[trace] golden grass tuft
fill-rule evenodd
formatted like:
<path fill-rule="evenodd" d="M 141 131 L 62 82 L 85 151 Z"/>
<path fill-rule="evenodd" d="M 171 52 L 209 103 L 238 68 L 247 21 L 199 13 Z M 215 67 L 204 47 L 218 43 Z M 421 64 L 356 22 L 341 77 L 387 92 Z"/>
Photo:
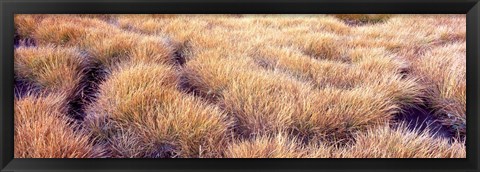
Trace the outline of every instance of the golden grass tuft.
<path fill-rule="evenodd" d="M 307 136 L 308 139 L 336 142 L 341 142 L 350 140 L 349 134 L 359 130 L 363 130 L 368 128 L 385 122 L 391 119 L 396 112 L 398 112 L 399 107 L 386 96 L 371 89 L 355 89 L 347 91 L 332 88 L 334 89 L 326 89 L 310 93 L 301 104 L 301 113 L 294 116 L 295 120 L 295 129 L 302 135 Z"/>
<path fill-rule="evenodd" d="M 15 110 L 14 155 L 15 158 L 94 158 L 103 156 L 103 150 L 91 143 L 88 134 L 84 134 L 82 130 L 74 129 L 72 121 L 64 115 L 65 110 L 62 104 L 64 97 L 63 95 L 46 95 L 36 96 L 30 95 L 20 99 L 15 100 Z"/>
<path fill-rule="evenodd" d="M 442 113 L 448 114 L 444 122 L 457 128 L 460 132 L 465 133 L 466 117 L 466 45 L 463 43 L 458 43 L 438 47 L 426 52 L 423 56 L 418 58 L 415 62 L 415 66 L 414 71 L 418 76 L 422 76 L 422 80 L 428 85 L 428 96 L 433 105 L 434 109 Z"/>
<path fill-rule="evenodd" d="M 195 93 L 212 101 L 215 101 L 221 98 L 225 89 L 230 85 L 232 80 L 238 77 L 242 72 L 246 71 L 245 68 L 255 66 L 254 61 L 248 58 L 240 58 L 229 56 L 213 51 L 204 51 L 206 52 L 199 53 L 191 60 L 186 63 L 182 71 L 184 85 L 186 84 L 187 89 L 191 89 L 195 90 Z"/>
<path fill-rule="evenodd" d="M 35 40 L 38 40 L 38 44 L 43 45 L 51 44 L 62 45 L 73 45 L 77 44 L 81 41 L 81 37 L 86 34 L 85 28 L 81 27 L 74 23 L 64 22 L 55 18 L 48 18 L 43 20 L 40 24 L 43 27 L 39 27 L 35 32 L 33 36 Z M 56 32 L 52 32 L 53 29 Z"/>
<path fill-rule="evenodd" d="M 295 138 L 291 138 L 285 133 L 279 133 L 272 135 L 268 135 L 258 136 L 249 140 L 238 141 L 230 144 L 226 149 L 225 154 L 225 158 L 323 158 L 330 157 L 333 151 L 332 147 L 323 146 L 302 146 L 301 141 Z"/>
<path fill-rule="evenodd" d="M 239 141 L 238 143 L 234 143 L 230 145 L 226 148 L 225 157 L 228 158 L 301 158 L 307 153 L 299 147 L 299 142 L 295 139 L 290 139 L 284 134 L 279 134 L 272 137 L 264 136 L 259 136 L 247 141 Z"/>
<path fill-rule="evenodd" d="M 49 45 L 50 46 L 36 47 L 20 47 L 15 49 L 14 66 L 16 77 L 26 80 L 49 92 L 59 92 L 65 94 L 74 94 L 81 85 L 80 81 L 84 74 L 84 71 L 88 64 L 88 59 L 80 54 L 76 48 L 60 48 Z"/>
<path fill-rule="evenodd" d="M 433 138 L 432 133 L 427 131 L 410 130 L 403 124 L 396 128 L 392 128 L 388 126 L 384 126 L 369 130 L 364 133 L 360 133 L 356 135 L 356 143 L 345 150 L 339 151 L 340 157 L 349 158 L 394 158 L 398 157 L 411 158 L 462 158 L 466 157 L 465 143 L 455 141 L 455 142 L 449 144 L 449 140 L 444 138 Z"/>
<path fill-rule="evenodd" d="M 97 30 L 97 34 L 94 30 L 94 35 L 85 38 L 85 39 L 82 43 L 85 48 L 89 53 L 93 55 L 96 63 L 103 65 L 106 69 L 111 70 L 117 65 L 121 64 L 122 62 L 126 62 L 130 60 L 130 55 L 138 43 L 140 38 L 133 34 L 129 33 L 121 33 L 110 35 L 102 31 Z M 98 39 L 103 38 L 105 39 Z"/>
<path fill-rule="evenodd" d="M 84 18 L 78 17 L 74 15 L 55 15 L 53 16 L 49 16 L 45 18 L 39 23 L 39 27 L 33 32 L 33 38 L 41 45 L 50 44 L 72 46 L 79 44 L 88 33 L 89 35 L 88 28 L 109 28 L 110 26 L 103 21 L 99 20 L 100 19 Z M 54 32 L 51 31 L 54 30 Z"/>
<path fill-rule="evenodd" d="M 245 71 L 242 75 L 232 81 L 230 86 L 226 89 L 223 95 L 221 106 L 234 115 L 237 122 L 237 129 L 244 135 L 252 135 L 268 133 L 273 133 L 292 128 L 293 122 L 293 117 L 298 114 L 299 110 L 297 104 L 302 97 L 305 91 L 308 87 L 289 78 L 267 73 L 263 74 L 260 71 L 250 72 Z"/>
<path fill-rule="evenodd" d="M 167 41 L 164 38 L 160 37 L 149 36 L 143 38 L 138 42 L 136 47 L 134 49 L 131 54 L 131 57 L 132 61 L 138 62 L 139 61 L 147 63 L 155 63 L 172 64 L 176 63 L 174 57 L 174 47 L 170 46 Z"/>
<path fill-rule="evenodd" d="M 344 40 L 345 38 L 335 34 L 330 34 L 326 33 L 320 34 L 308 34 L 300 36 L 294 40 L 294 44 L 298 45 L 298 47 L 304 50 L 306 54 L 310 55 L 317 59 L 322 59 L 335 60 L 346 61 L 345 50 L 349 48 L 348 42 Z"/>
<path fill-rule="evenodd" d="M 98 139 L 107 142 L 114 157 L 152 157 L 156 155 L 168 157 L 217 157 L 221 155 L 217 147 L 222 147 L 229 140 L 228 131 L 231 125 L 229 120 L 217 107 L 208 105 L 191 96 L 183 94 L 175 89 L 178 82 L 174 70 L 170 67 L 158 64 L 149 64 L 139 63 L 133 65 L 120 67 L 111 74 L 107 81 L 100 86 L 99 98 L 95 104 L 88 109 L 87 126 Z M 135 78 L 134 82 L 130 78 Z"/>
<path fill-rule="evenodd" d="M 33 33 L 37 27 L 39 23 L 43 18 L 45 16 L 41 15 L 26 15 L 18 14 L 14 16 L 14 21 L 16 32 L 23 38 L 31 38 Z"/>

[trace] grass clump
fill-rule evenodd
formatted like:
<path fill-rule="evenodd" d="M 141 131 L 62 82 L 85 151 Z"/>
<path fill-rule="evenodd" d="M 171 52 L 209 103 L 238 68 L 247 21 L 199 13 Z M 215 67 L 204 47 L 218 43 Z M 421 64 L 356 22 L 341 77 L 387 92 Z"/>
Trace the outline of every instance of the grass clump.
<path fill-rule="evenodd" d="M 199 53 L 191 60 L 185 63 L 182 73 L 182 85 L 195 94 L 205 98 L 210 101 L 218 102 L 223 96 L 224 91 L 230 84 L 233 79 L 238 77 L 243 72 L 245 68 L 255 66 L 254 61 L 248 58 L 238 58 L 224 55 L 215 51 L 204 51 L 206 52 Z"/>
<path fill-rule="evenodd" d="M 82 47 L 84 47 L 93 57 L 96 63 L 100 64 L 109 70 L 114 70 L 115 66 L 125 62 L 128 62 L 130 58 L 130 53 L 133 51 L 140 39 L 140 38 L 133 34 L 127 33 L 120 33 L 111 35 L 101 30 L 96 29 L 93 31 L 94 35 L 87 36 L 82 43 Z"/>
<path fill-rule="evenodd" d="M 37 86 L 43 90 L 49 92 L 55 92 L 69 95 L 70 97 L 76 95 L 80 87 L 82 87 L 81 79 L 84 75 L 84 70 L 87 68 L 89 60 L 85 57 L 75 48 L 59 48 L 49 45 L 50 46 L 36 47 L 20 47 L 15 49 L 14 66 L 16 77 L 21 80 L 24 80 Z"/>
<path fill-rule="evenodd" d="M 40 45 L 52 44 L 64 46 L 72 46 L 77 45 L 83 41 L 83 37 L 89 34 L 88 29 L 91 28 L 108 28 L 108 25 L 102 21 L 97 19 L 85 18 L 77 17 L 73 15 L 57 15 L 44 18 L 38 25 L 41 26 L 36 28 L 33 33 L 33 38 L 38 41 Z"/>
<path fill-rule="evenodd" d="M 90 142 L 88 133 L 86 134 L 72 126 L 72 120 L 65 115 L 65 108 L 61 105 L 65 95 L 41 95 L 37 96 L 31 95 L 25 97 L 21 99 L 15 99 L 14 105 L 15 109 L 14 155 L 15 158 L 88 158 L 103 157 L 103 150 Z"/>
<path fill-rule="evenodd" d="M 466 156 L 465 144 L 457 141 L 450 143 L 448 139 L 431 137 L 435 134 L 428 131 L 409 130 L 405 124 L 400 124 L 400 126 L 393 128 L 386 126 L 371 129 L 364 133 L 360 133 L 356 135 L 356 143 L 350 147 L 343 151 L 339 151 L 340 157 L 351 158 L 369 158 L 373 157 L 380 158 L 394 158 L 398 157 L 413 158 L 457 158 Z"/>
<path fill-rule="evenodd" d="M 175 50 L 173 46 L 168 45 L 168 41 L 164 38 L 160 37 L 149 36 L 151 37 L 145 37 L 140 40 L 137 45 L 134 49 L 131 54 L 131 57 L 132 61 L 138 62 L 139 61 L 147 63 L 156 63 L 169 64 L 173 64 L 175 63 L 174 52 Z"/>
<path fill-rule="evenodd" d="M 302 97 L 303 93 L 309 87 L 288 78 L 268 73 L 259 76 L 259 72 L 246 72 L 231 82 L 232 86 L 228 87 L 224 93 L 221 105 L 228 111 L 236 117 L 238 130 L 244 135 L 252 135 L 268 133 L 273 133 L 292 128 L 293 122 L 293 117 L 298 114 L 299 110 L 297 104 Z"/>
<path fill-rule="evenodd" d="M 314 145 L 306 146 L 302 146 L 301 141 L 296 138 L 292 137 L 285 133 L 280 132 L 276 134 L 270 135 L 257 136 L 249 140 L 238 141 L 231 144 L 226 148 L 225 157 L 228 158 L 322 158 L 331 157 L 333 150 L 331 147 L 323 146 L 312 146 Z"/>
<path fill-rule="evenodd" d="M 343 39 L 346 39 L 338 35 L 325 33 L 323 34 L 308 34 L 300 36 L 294 40 L 298 44 L 300 48 L 304 50 L 306 54 L 312 56 L 313 58 L 320 59 L 334 60 L 345 61 L 345 50 L 349 47 L 348 42 Z M 341 47 L 347 47 L 347 48 L 339 48 Z"/>
<path fill-rule="evenodd" d="M 414 70 L 419 76 L 423 76 L 422 79 L 428 85 L 428 96 L 434 108 L 439 114 L 443 114 L 443 119 L 446 124 L 454 127 L 458 134 L 464 135 L 466 131 L 466 67 L 465 44 L 450 44 L 433 49 L 424 54 L 424 56 L 417 59 Z"/>
<path fill-rule="evenodd" d="M 396 112 L 398 112 L 399 107 L 387 97 L 370 89 L 355 89 L 347 91 L 332 88 L 314 92 L 307 97 L 301 104 L 301 113 L 295 116 L 295 129 L 302 135 L 307 136 L 307 139 L 334 142 L 342 142 L 351 140 L 350 134 L 356 131 L 365 129 L 382 123 L 391 119 Z"/>
<path fill-rule="evenodd" d="M 18 33 L 21 38 L 32 38 L 32 34 L 35 30 L 37 27 L 39 23 L 44 17 L 43 15 L 25 15 L 17 14 L 19 15 L 15 15 L 14 20 L 15 28 L 17 35 Z"/>
<path fill-rule="evenodd" d="M 166 66 L 140 63 L 135 65 L 119 67 L 100 87 L 99 97 L 97 101 L 89 110 L 89 116 L 87 116 L 87 126 L 98 139 L 108 145 L 113 157 L 156 157 L 152 155 L 159 155 L 163 157 L 217 157 L 221 155 L 217 147 L 223 147 L 229 137 L 228 132 L 232 122 L 216 107 L 208 105 L 191 96 L 183 94 L 175 89 L 179 81 L 173 68 Z M 136 78 L 133 82 L 130 78 Z"/>

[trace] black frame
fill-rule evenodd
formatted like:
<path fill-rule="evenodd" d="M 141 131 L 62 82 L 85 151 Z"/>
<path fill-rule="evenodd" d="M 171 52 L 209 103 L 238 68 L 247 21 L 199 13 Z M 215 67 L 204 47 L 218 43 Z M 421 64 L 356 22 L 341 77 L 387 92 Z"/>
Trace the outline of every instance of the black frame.
<path fill-rule="evenodd" d="M 478 117 L 479 89 L 478 82 L 480 78 L 479 71 L 480 26 L 479 22 L 480 10 L 479 0 L 137 0 L 9 0 L 0 0 L 0 6 L 2 26 L 0 28 L 1 48 L 0 78 L 2 83 L 0 93 L 0 171 L 26 171 L 35 170 L 51 171 L 56 170 L 63 171 L 84 170 L 100 171 L 104 170 L 141 171 L 153 170 L 170 171 L 208 171 L 213 170 L 248 171 L 257 171 L 261 170 L 272 171 L 367 171 L 375 170 L 396 171 L 479 171 L 480 139 L 480 121 Z M 34 13 L 47 13 L 54 14 L 69 13 L 73 14 L 144 13 L 181 13 L 185 14 L 196 13 L 200 14 L 243 13 L 257 14 L 264 13 L 283 13 L 287 14 L 300 13 L 386 13 L 409 14 L 467 14 L 467 141 L 467 159 L 461 159 L 13 159 L 13 65 L 14 29 L 13 14 L 32 14 Z"/>

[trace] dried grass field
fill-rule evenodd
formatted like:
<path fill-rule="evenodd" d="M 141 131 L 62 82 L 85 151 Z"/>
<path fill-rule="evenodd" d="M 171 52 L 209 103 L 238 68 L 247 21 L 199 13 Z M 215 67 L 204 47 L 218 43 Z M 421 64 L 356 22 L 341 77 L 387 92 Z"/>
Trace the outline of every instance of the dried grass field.
<path fill-rule="evenodd" d="M 466 15 L 15 15 L 15 117 L 14 158 L 462 158 L 466 157 L 465 143 L 466 111 Z"/>

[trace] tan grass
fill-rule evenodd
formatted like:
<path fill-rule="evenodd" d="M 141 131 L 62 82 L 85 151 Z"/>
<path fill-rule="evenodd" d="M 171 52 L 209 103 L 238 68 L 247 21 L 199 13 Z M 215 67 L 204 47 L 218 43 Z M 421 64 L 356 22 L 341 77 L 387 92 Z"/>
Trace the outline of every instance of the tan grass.
<path fill-rule="evenodd" d="M 345 51 L 349 49 L 348 43 L 344 37 L 335 34 L 321 33 L 315 33 L 311 34 L 300 35 L 294 40 L 294 44 L 299 46 L 306 54 L 311 56 L 317 59 L 323 59 L 343 61 L 346 60 Z"/>
<path fill-rule="evenodd" d="M 432 138 L 432 133 L 428 131 L 410 131 L 405 125 L 393 129 L 388 126 L 385 126 L 370 130 L 365 133 L 361 133 L 356 136 L 356 143 L 352 146 L 343 151 L 339 151 L 340 157 L 351 158 L 370 158 L 374 157 L 379 158 L 394 158 L 398 157 L 413 158 L 461 158 L 466 157 L 465 143 L 457 142 L 449 143 L 449 139 L 439 138 Z"/>
<path fill-rule="evenodd" d="M 17 14 L 19 15 L 15 15 L 14 20 L 15 28 L 17 32 L 21 37 L 25 38 L 32 37 L 32 33 L 33 33 L 44 16 L 42 15 L 25 15 Z"/>
<path fill-rule="evenodd" d="M 370 89 L 355 89 L 347 91 L 329 88 L 309 95 L 306 100 L 302 102 L 301 106 L 302 112 L 296 116 L 295 129 L 313 142 L 320 141 L 331 143 L 343 143 L 352 141 L 351 134 L 357 131 L 363 131 L 371 127 L 377 126 L 390 120 L 394 115 L 400 111 L 400 107 L 387 97 Z"/>
<path fill-rule="evenodd" d="M 48 95 L 36 96 L 30 95 L 20 99 L 15 100 L 15 110 L 14 155 L 15 158 L 94 158 L 103 156 L 103 150 L 91 143 L 89 139 L 89 135 L 85 134 L 78 130 L 75 130 L 71 120 L 65 116 L 65 110 L 62 105 L 63 95 Z"/>
<path fill-rule="evenodd" d="M 96 37 L 87 37 L 83 43 L 86 48 L 90 53 L 94 55 L 94 57 L 98 63 L 106 67 L 107 69 L 112 70 L 114 67 L 122 62 L 128 61 L 130 53 L 133 51 L 140 39 L 140 38 L 133 34 L 127 33 L 121 33 L 116 34 L 112 35 L 109 34 L 105 34 L 105 39 L 99 39 Z"/>
<path fill-rule="evenodd" d="M 415 71 L 419 76 L 423 76 L 422 78 L 424 82 L 429 85 L 428 97 L 432 100 L 433 107 L 441 113 L 446 113 L 447 117 L 444 122 L 445 122 L 449 125 L 455 125 L 461 132 L 465 133 L 466 113 L 466 46 L 463 42 L 462 44 L 453 44 L 437 47 L 427 52 L 415 62 Z"/>
<path fill-rule="evenodd" d="M 104 22 L 100 20 L 96 19 L 84 18 L 77 17 L 70 15 L 55 15 L 48 17 L 44 18 L 38 25 L 42 27 L 37 27 L 33 34 L 33 38 L 41 45 L 45 44 L 68 45 L 70 46 L 78 44 L 82 41 L 82 37 L 89 33 L 87 30 L 88 28 L 99 27 L 104 27 L 108 28 L 108 25 Z"/>
<path fill-rule="evenodd" d="M 257 71 L 253 72 L 249 72 L 245 71 L 242 75 L 232 81 L 224 93 L 221 105 L 228 111 L 236 117 L 237 121 L 237 126 L 242 134 L 250 135 L 277 132 L 287 129 L 291 129 L 294 122 L 294 116 L 299 115 L 298 103 L 301 99 L 308 87 L 289 78 L 267 73 L 263 74 Z"/>
<path fill-rule="evenodd" d="M 20 47 L 15 49 L 14 65 L 15 69 L 15 73 L 18 78 L 26 80 L 38 86 L 48 92 L 57 92 L 65 94 L 74 95 L 78 89 L 83 84 L 79 82 L 84 75 L 84 71 L 88 64 L 89 60 L 82 56 L 76 48 L 62 48 L 60 49 L 50 45 L 46 46 L 40 47 Z"/>
<path fill-rule="evenodd" d="M 328 87 L 316 90 L 307 82 L 297 81 L 288 74 L 262 70 L 258 68 L 251 71 L 245 70 L 239 70 L 239 68 L 253 65 L 251 60 L 230 59 L 225 61 L 212 56 L 200 56 L 187 63 L 186 68 L 187 82 L 198 91 L 201 95 L 220 103 L 222 107 L 233 115 L 237 121 L 238 130 L 245 135 L 252 135 L 277 132 L 283 130 L 298 130 L 303 136 L 319 138 L 331 134 L 337 134 L 344 135 L 356 130 L 390 119 L 404 104 L 409 105 L 416 103 L 418 91 L 415 86 L 410 90 L 405 87 L 398 88 L 396 84 L 392 89 L 388 85 L 362 86 L 349 90 Z M 222 64 L 220 68 L 214 68 L 215 64 Z M 412 94 L 404 94 L 411 90 Z M 397 84 L 402 82 L 392 82 Z"/>
<path fill-rule="evenodd" d="M 168 44 L 169 42 L 163 38 L 161 37 L 148 36 L 143 38 L 139 41 L 137 45 L 134 49 L 131 54 L 131 57 L 132 61 L 138 62 L 139 61 L 147 63 L 154 63 L 173 64 L 175 63 L 174 58 L 174 47 Z"/>
<path fill-rule="evenodd" d="M 362 14 L 328 15 L 179 15 L 82 14 L 78 15 L 17 15 L 15 19 L 18 38 L 34 42 L 33 47 L 20 46 L 15 52 L 15 71 L 17 76 L 40 86 L 50 93 L 71 95 L 85 84 L 80 82 L 85 68 L 96 69 L 107 74 L 104 78 L 98 76 L 92 85 L 100 85 L 90 96 L 96 98 L 92 103 L 83 105 L 87 115 L 84 124 L 85 130 L 92 134 L 92 142 L 103 146 L 108 157 L 299 157 L 303 158 L 356 157 L 463 157 L 465 149 L 460 142 L 449 143 L 444 139 L 439 139 L 426 132 L 408 131 L 405 126 L 398 128 L 382 128 L 399 114 L 410 113 L 409 109 L 424 106 L 433 109 L 446 127 L 464 137 L 466 110 L 465 15 L 369 15 Z"/>
<path fill-rule="evenodd" d="M 184 69 L 182 70 L 182 74 L 184 78 L 184 82 L 188 83 L 189 87 L 196 90 L 196 93 L 204 97 L 214 100 L 220 98 L 223 94 L 224 90 L 228 87 L 233 79 L 239 77 L 243 71 L 247 71 L 245 69 L 256 65 L 253 60 L 246 58 L 238 58 L 229 56 L 223 53 L 219 53 L 216 51 L 204 51 L 206 52 L 199 53 L 191 60 L 186 63 Z"/>
<path fill-rule="evenodd" d="M 164 154 L 170 152 L 176 157 L 215 157 L 220 155 L 217 148 L 223 146 L 229 138 L 228 133 L 231 123 L 225 115 L 216 107 L 207 105 L 188 95 L 183 94 L 175 89 L 178 79 L 173 68 L 167 66 L 138 63 L 130 66 L 122 66 L 111 75 L 107 81 L 100 86 L 100 96 L 96 103 L 89 110 L 89 115 L 87 119 L 87 124 L 90 129 L 99 139 L 107 141 L 111 147 L 114 157 L 148 157 L 155 153 Z"/>
<path fill-rule="evenodd" d="M 258 136 L 250 140 L 237 141 L 231 144 L 226 148 L 225 157 L 228 158 L 324 158 L 331 157 L 334 149 L 330 147 L 324 145 L 320 146 L 302 146 L 302 143 L 298 139 L 289 137 L 287 133 L 279 133 L 268 136 Z"/>

